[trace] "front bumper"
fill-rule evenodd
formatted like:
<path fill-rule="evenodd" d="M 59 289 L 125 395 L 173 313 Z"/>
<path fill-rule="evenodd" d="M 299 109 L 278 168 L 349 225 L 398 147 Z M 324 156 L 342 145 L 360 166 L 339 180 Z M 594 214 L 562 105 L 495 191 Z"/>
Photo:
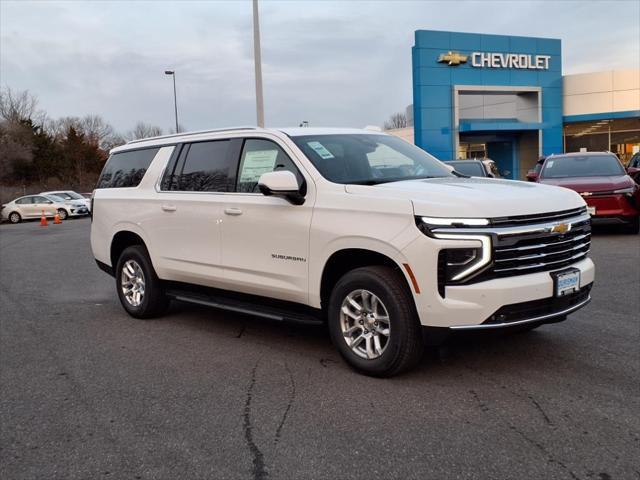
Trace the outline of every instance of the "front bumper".
<path fill-rule="evenodd" d="M 85 207 L 70 207 L 68 208 L 69 216 L 80 216 L 87 215 L 89 214 L 89 210 Z"/>
<path fill-rule="evenodd" d="M 569 314 L 574 312 L 587 305 L 591 300 L 590 291 L 593 284 L 588 284 L 577 292 L 563 297 L 555 297 L 508 305 L 502 307 L 481 324 L 477 325 L 459 325 L 448 327 L 453 330 L 475 330 L 498 329 L 531 324 L 551 323 L 563 320 Z"/>
<path fill-rule="evenodd" d="M 595 214 L 591 218 L 593 223 L 624 223 L 639 215 L 640 213 L 636 205 L 636 198 L 621 194 L 615 194 L 604 196 L 589 196 L 584 198 L 589 208 L 595 208 Z"/>

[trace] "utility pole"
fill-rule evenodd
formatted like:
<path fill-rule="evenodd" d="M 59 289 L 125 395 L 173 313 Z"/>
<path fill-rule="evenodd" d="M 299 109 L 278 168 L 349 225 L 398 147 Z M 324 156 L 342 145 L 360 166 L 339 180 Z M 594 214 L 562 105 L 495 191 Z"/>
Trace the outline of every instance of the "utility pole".
<path fill-rule="evenodd" d="M 256 99 L 257 127 L 264 127 L 264 109 L 263 96 L 262 79 L 261 58 L 260 35 L 259 23 L 258 0 L 253 0 L 253 28 L 254 50 L 255 75 Z"/>
<path fill-rule="evenodd" d="M 178 113 L 177 108 L 176 82 L 176 80 L 175 71 L 170 70 L 166 70 L 164 75 L 168 75 L 172 76 L 173 80 L 174 103 L 175 121 L 175 126 L 176 134 L 179 133 Z"/>

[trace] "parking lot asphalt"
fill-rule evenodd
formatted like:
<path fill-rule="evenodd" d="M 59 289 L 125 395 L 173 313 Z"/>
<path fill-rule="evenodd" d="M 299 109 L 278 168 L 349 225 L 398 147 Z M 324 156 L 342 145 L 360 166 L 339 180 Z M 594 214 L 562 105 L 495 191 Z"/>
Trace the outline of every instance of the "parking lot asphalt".
<path fill-rule="evenodd" d="M 82 218 L 43 228 L 37 222 L 0 226 L 0 478 L 231 479 L 290 479 L 311 478 L 520 479 L 524 478 L 613 479 L 640 479 L 640 237 L 604 231 L 594 235 L 592 256 L 598 268 L 592 303 L 562 323 L 544 326 L 533 332 L 509 335 L 487 335 L 455 339 L 444 348 L 428 351 L 418 369 L 393 379 L 375 379 L 356 374 L 341 361 L 323 328 L 292 326 L 177 303 L 165 318 L 141 322 L 128 317 L 118 303 L 112 278 L 97 269 L 88 244 L 90 221 Z"/>

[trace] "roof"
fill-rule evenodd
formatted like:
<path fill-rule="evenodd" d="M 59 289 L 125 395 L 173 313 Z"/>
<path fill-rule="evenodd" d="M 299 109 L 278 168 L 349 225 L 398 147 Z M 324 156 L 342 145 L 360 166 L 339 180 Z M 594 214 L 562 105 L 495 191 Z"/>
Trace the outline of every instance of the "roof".
<path fill-rule="evenodd" d="M 263 128 L 248 126 L 243 126 L 239 127 L 234 127 L 187 132 L 139 139 L 130 141 L 124 145 L 116 147 L 111 150 L 112 153 L 140 148 L 145 148 L 166 145 L 171 145 L 183 142 L 197 140 L 205 140 L 209 135 L 224 132 L 281 132 L 291 137 L 308 135 L 363 134 L 383 134 L 383 132 L 374 131 L 363 129 L 335 128 L 315 128 L 303 127 L 281 128 Z"/>
<path fill-rule="evenodd" d="M 564 156 L 570 157 L 579 156 L 595 156 L 610 155 L 615 156 L 615 154 L 609 151 L 590 151 L 586 152 L 573 152 L 553 154 L 548 156 L 547 159 L 550 158 Z"/>
<path fill-rule="evenodd" d="M 363 129 L 347 128 L 313 127 L 290 127 L 288 128 L 280 128 L 274 129 L 280 131 L 291 137 L 300 136 L 326 135 L 349 134 L 383 134 L 383 132 Z"/>

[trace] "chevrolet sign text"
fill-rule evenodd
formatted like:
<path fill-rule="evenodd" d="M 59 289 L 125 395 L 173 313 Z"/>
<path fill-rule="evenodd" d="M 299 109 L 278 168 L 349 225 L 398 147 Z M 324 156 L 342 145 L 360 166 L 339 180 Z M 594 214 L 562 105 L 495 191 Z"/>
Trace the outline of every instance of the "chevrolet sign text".
<path fill-rule="evenodd" d="M 496 53 L 475 52 L 471 53 L 472 67 L 491 68 L 504 68 L 525 69 L 548 70 L 549 66 L 550 55 L 539 55 L 504 53 Z"/>

